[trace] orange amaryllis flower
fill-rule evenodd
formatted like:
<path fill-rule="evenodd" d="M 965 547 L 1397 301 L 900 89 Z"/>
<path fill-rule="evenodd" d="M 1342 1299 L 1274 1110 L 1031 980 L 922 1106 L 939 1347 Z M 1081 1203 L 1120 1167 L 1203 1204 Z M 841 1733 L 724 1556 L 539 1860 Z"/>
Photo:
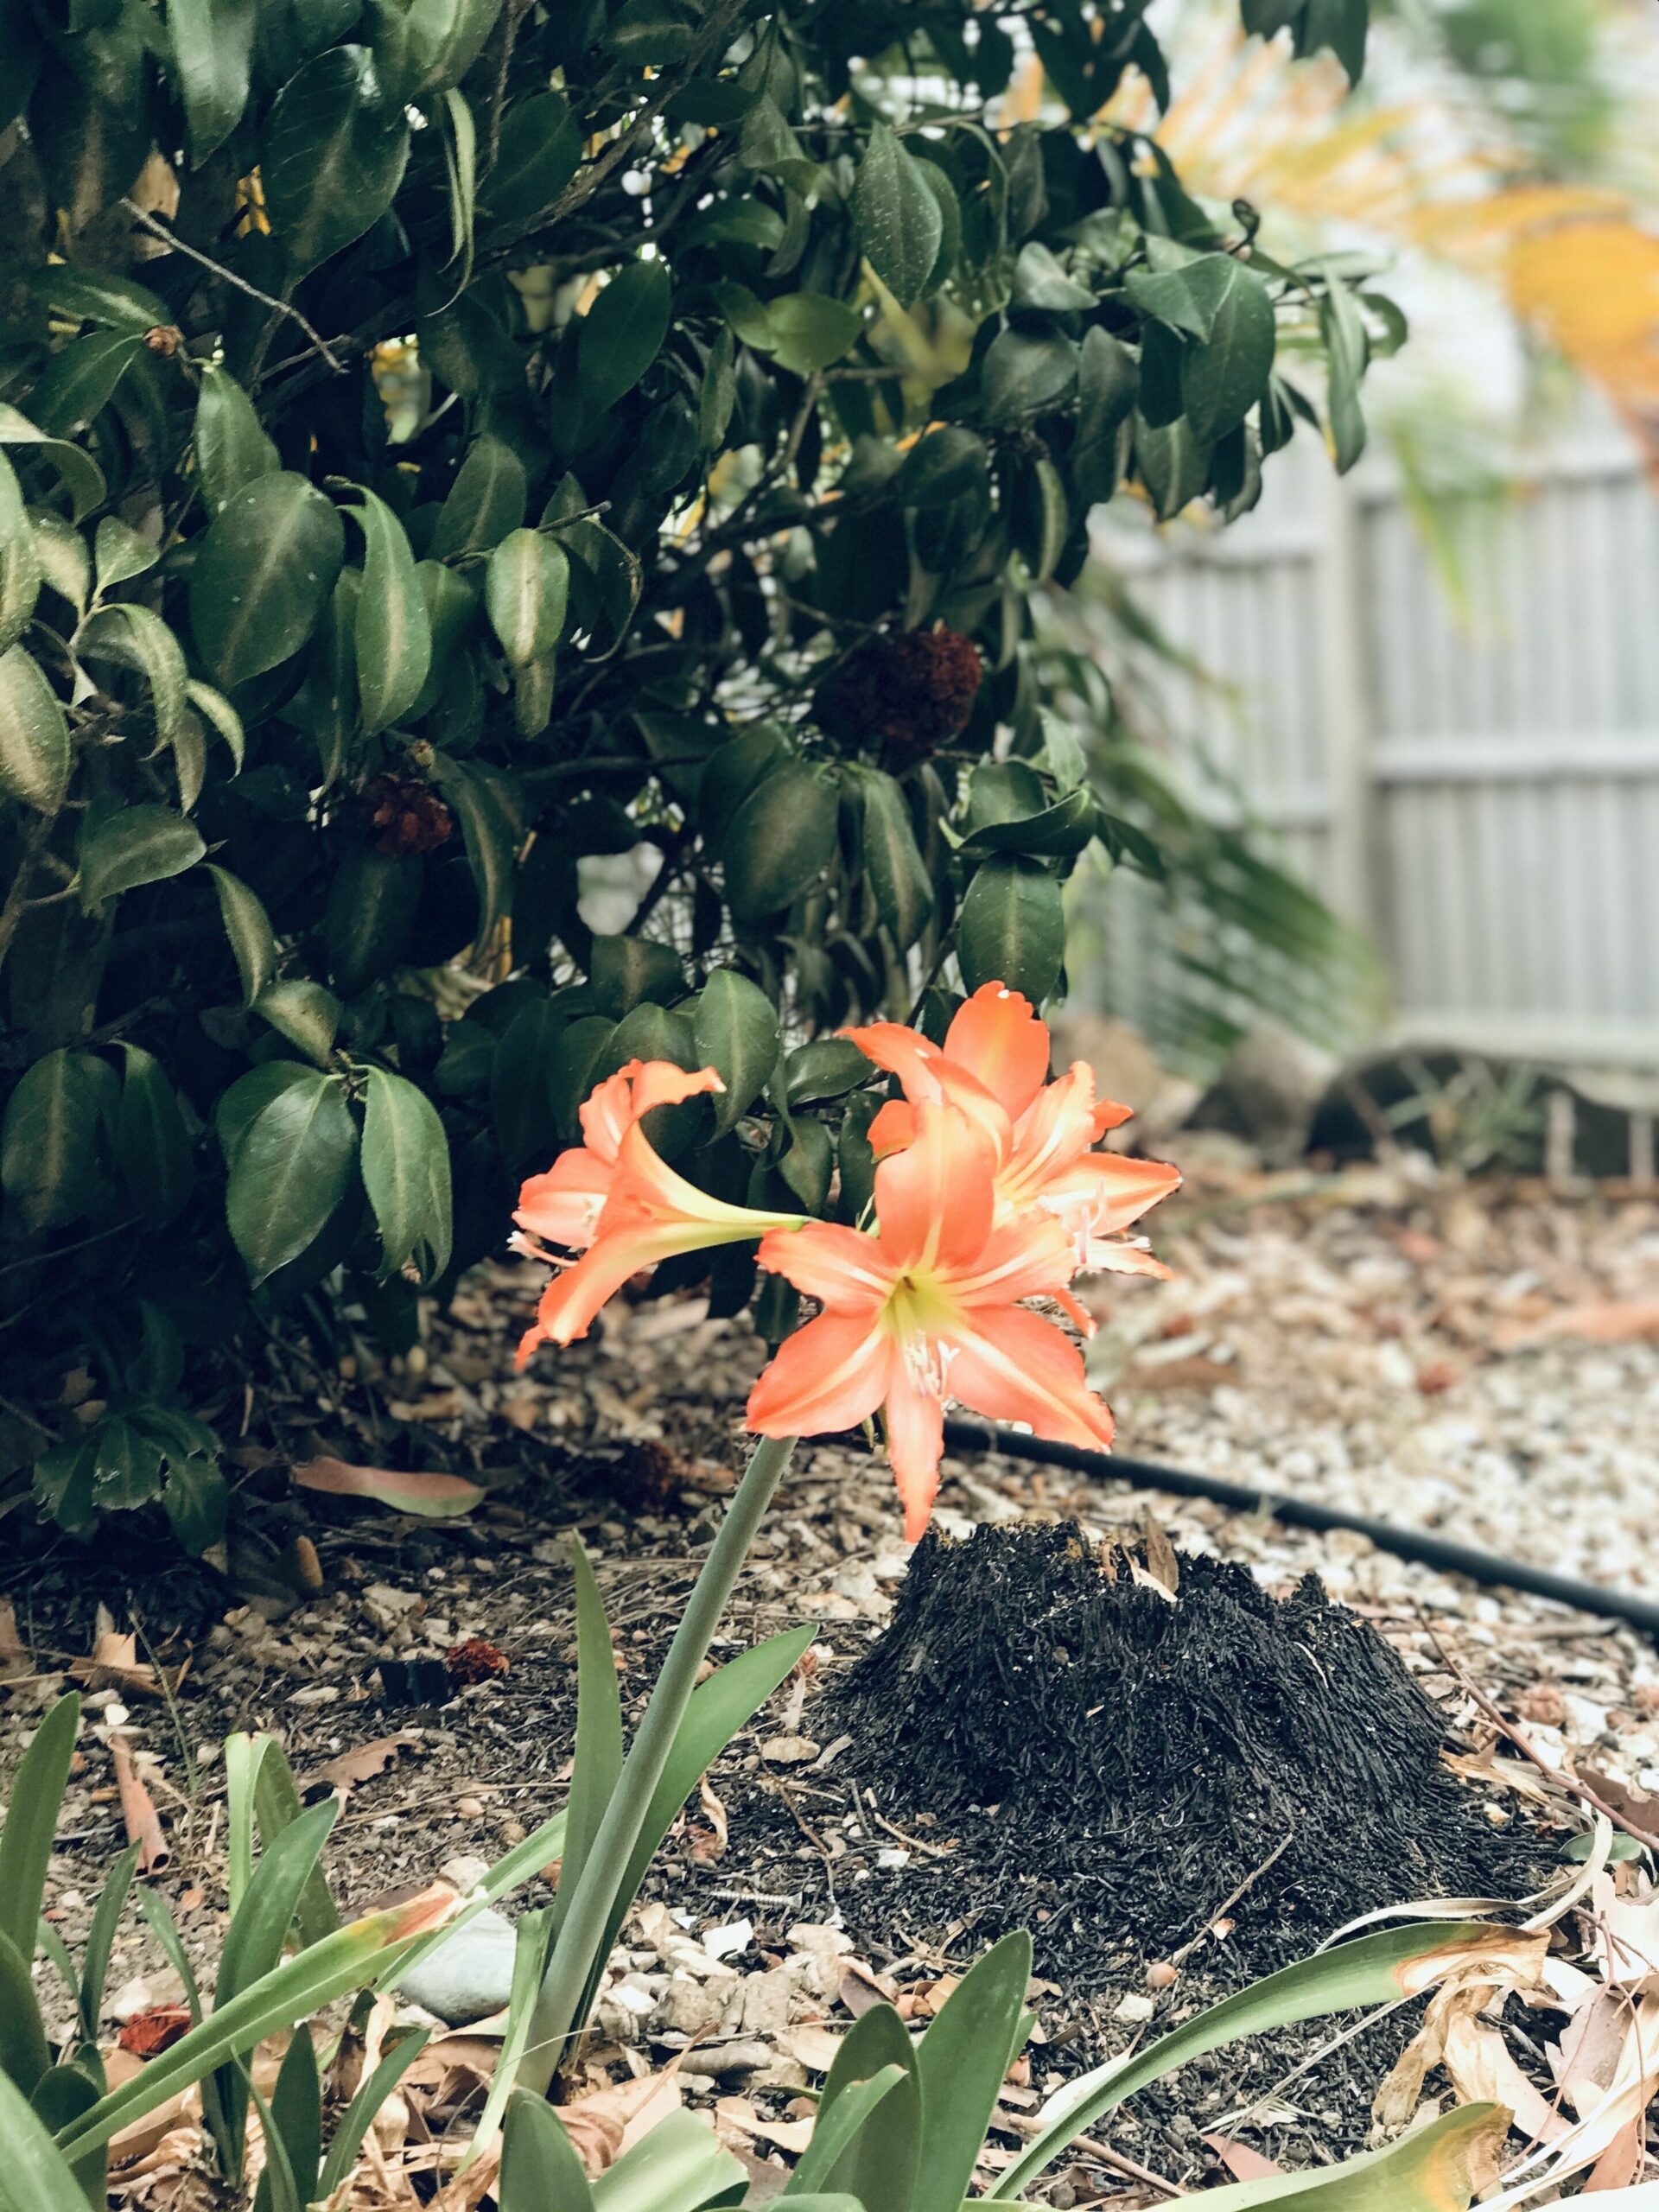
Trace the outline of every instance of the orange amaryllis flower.
<path fill-rule="evenodd" d="M 1065 1297 L 1075 1260 L 1071 1243 L 1054 1215 L 1039 1207 L 1005 1219 L 993 1185 L 995 1146 L 983 1128 L 946 1104 L 924 1104 L 915 1109 L 911 1143 L 877 1166 L 874 1231 L 819 1223 L 770 1233 L 760 1244 L 760 1262 L 820 1302 L 823 1311 L 785 1343 L 751 1393 L 746 1420 L 752 1432 L 776 1437 L 853 1428 L 880 1408 L 910 1541 L 924 1534 L 938 1486 L 945 1402 L 951 1398 L 995 1421 L 1026 1421 L 1042 1437 L 1105 1448 L 1114 1431 L 1109 1410 L 1086 1385 L 1081 1356 L 1060 1328 L 1020 1302 L 1033 1296 Z"/>
<path fill-rule="evenodd" d="M 515 1247 L 560 1269 L 543 1292 L 535 1324 L 522 1338 L 516 1358 L 521 1367 L 544 1338 L 565 1344 L 585 1334 L 597 1312 L 632 1274 L 668 1257 L 704 1247 L 760 1238 L 770 1230 L 798 1226 L 804 1217 L 752 1210 L 719 1201 L 680 1176 L 656 1152 L 640 1124 L 651 1109 L 724 1088 L 712 1066 L 690 1073 L 668 1062 L 633 1060 L 596 1087 L 579 1112 L 585 1142 L 561 1154 L 546 1173 L 528 1179 L 521 1191 Z M 572 1262 L 550 1246 L 583 1255 Z"/>
<path fill-rule="evenodd" d="M 907 1026 L 886 1021 L 844 1032 L 878 1065 L 898 1077 L 906 1096 L 884 1105 L 869 1128 L 870 1142 L 879 1160 L 912 1142 L 918 1106 L 930 1103 L 951 1104 L 984 1131 L 993 1147 L 1000 1218 L 1036 1205 L 1058 1217 L 1073 1239 L 1077 1268 L 1166 1276 L 1141 1240 L 1124 1236 L 1128 1225 L 1179 1185 L 1179 1172 L 1173 1166 L 1090 1149 L 1107 1131 L 1129 1118 L 1130 1108 L 1096 1098 L 1093 1071 L 1078 1060 L 1058 1081 L 1048 1083 L 1050 1033 L 1024 996 L 993 982 L 982 987 L 957 1011 L 942 1048 Z"/>

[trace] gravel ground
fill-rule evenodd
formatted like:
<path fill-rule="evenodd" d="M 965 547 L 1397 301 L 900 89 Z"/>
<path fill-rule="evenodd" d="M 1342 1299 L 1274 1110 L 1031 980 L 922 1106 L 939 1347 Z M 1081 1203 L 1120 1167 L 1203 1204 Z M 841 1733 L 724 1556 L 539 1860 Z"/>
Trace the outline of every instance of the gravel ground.
<path fill-rule="evenodd" d="M 17 1624 L 0 1713 L 0 1778 L 43 1707 L 91 1648 L 96 1600 L 179 1685 L 163 1700 L 109 1681 L 96 1688 L 52 1876 L 51 1916 L 73 1947 L 83 1937 L 103 1873 L 124 1844 L 110 1742 L 124 1736 L 159 1808 L 173 1860 L 159 1878 L 195 1955 L 211 1956 L 225 1924 L 221 1737 L 235 1726 L 276 1730 L 303 1781 L 365 1745 L 403 1737 L 350 1790 L 328 1858 L 344 1904 L 499 1852 L 557 1806 L 575 1710 L 569 1576 L 562 1530 L 580 1528 L 612 1611 L 626 1705 L 636 1711 L 741 1454 L 734 1411 L 763 1355 L 753 1338 L 683 1300 L 614 1314 L 594 1342 L 513 1378 L 509 1350 L 535 1292 L 534 1271 L 510 1266 L 476 1277 L 416 1358 L 376 1376 L 359 1349 L 335 1373 L 311 1360 L 273 1368 L 238 1446 L 247 1483 L 269 1501 L 262 1536 L 226 1579 L 195 1567 L 143 1573 L 113 1546 L 87 1560 L 67 1546 L 0 1576 Z M 1659 1204 L 1441 1182 L 1394 1168 L 1266 1179 L 1214 1141 L 1191 1141 L 1188 1185 L 1160 1228 L 1173 1281 L 1110 1286 L 1091 1356 L 1128 1452 L 1294 1491 L 1659 1596 Z M 1406 1564 L 1359 1538 L 1289 1529 L 1264 1517 L 992 1459 L 948 1461 L 938 1520 L 948 1535 L 995 1518 L 1074 1516 L 1102 1537 L 1150 1511 L 1179 1548 L 1236 1559 L 1275 1591 L 1310 1571 L 1386 1636 L 1444 1709 L 1469 1776 L 1502 1815 L 1520 1771 L 1482 1699 L 1521 1728 L 1539 1759 L 1609 1790 L 1659 1789 L 1659 1655 L 1628 1627 Z M 727 1963 L 780 2002 L 788 1924 L 826 1867 L 843 1896 L 906 1849 L 838 1794 L 832 1768 L 794 1827 L 745 1837 L 741 1804 L 804 1777 L 777 1745 L 813 1737 L 816 1697 L 880 1630 L 906 1560 L 889 1477 L 865 1452 L 828 1443 L 802 1449 L 736 1598 L 729 1644 L 808 1619 L 819 1627 L 813 1676 L 787 1688 L 713 1776 L 715 1797 L 662 1862 L 658 1894 L 697 1930 L 752 1916 L 753 1934 Z M 493 1497 L 467 1521 L 410 1523 L 357 1503 L 289 1491 L 287 1468 L 321 1450 L 356 1462 L 480 1475 Z M 1249 2139 L 1291 2164 L 1361 2141 L 1378 2069 L 1351 2056 L 1301 2106 L 1280 2098 Z M 389 1707 L 374 1672 L 382 1657 L 433 1655 L 477 1634 L 503 1648 L 512 1671 L 436 1708 Z M 865 1961 L 906 1988 L 968 1961 L 972 1931 L 895 1916 Z M 1056 1990 L 1043 2008 L 1054 2042 L 1034 2081 L 1090 2063 L 1122 2037 L 1110 2005 Z M 660 2063 L 678 2034 L 658 2012 L 649 1936 L 637 1936 L 632 1967 L 651 2006 L 611 2008 L 620 2064 Z M 1116 2139 L 1154 2168 L 1192 2179 L 1214 2169 L 1181 2113 Z M 129 1911 L 109 1981 L 122 2011 L 169 1991 Z M 824 2012 L 823 1969 L 796 1973 L 775 2037 Z M 299 1535 L 315 1541 L 324 1588 L 297 1599 L 279 1568 Z M 1285 2069 L 1281 2049 L 1205 2094 L 1219 2108 Z M 804 2075 L 778 2051 L 736 2086 L 762 2101 Z M 234 1435 L 241 1393 L 213 1414 Z"/>

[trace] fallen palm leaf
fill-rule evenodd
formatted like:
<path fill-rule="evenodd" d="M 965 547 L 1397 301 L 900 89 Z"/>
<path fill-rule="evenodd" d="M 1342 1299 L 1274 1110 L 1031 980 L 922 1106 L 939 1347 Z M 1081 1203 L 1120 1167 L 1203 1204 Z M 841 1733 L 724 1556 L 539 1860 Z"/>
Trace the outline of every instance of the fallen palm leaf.
<path fill-rule="evenodd" d="M 327 1495 L 365 1497 L 396 1510 L 421 1517 L 437 1518 L 454 1517 L 472 1510 L 486 1495 L 480 1486 L 455 1476 L 435 1472 L 400 1471 L 353 1465 L 324 1455 L 292 1469 L 296 1486 Z"/>

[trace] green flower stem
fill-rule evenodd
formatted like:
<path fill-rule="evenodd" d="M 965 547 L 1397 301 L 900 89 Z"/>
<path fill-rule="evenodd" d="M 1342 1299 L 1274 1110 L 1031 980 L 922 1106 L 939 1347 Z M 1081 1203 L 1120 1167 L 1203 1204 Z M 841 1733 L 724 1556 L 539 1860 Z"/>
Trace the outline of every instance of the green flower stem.
<path fill-rule="evenodd" d="M 528 2053 L 519 2073 L 523 2086 L 545 2094 L 571 2037 L 586 2024 L 576 2016 L 615 1901 L 617 1887 L 637 1846 L 648 1808 L 661 1779 L 709 1649 L 765 1514 L 793 1453 L 796 1440 L 764 1438 L 758 1442 L 696 1582 L 562 1923 L 533 2016 Z"/>

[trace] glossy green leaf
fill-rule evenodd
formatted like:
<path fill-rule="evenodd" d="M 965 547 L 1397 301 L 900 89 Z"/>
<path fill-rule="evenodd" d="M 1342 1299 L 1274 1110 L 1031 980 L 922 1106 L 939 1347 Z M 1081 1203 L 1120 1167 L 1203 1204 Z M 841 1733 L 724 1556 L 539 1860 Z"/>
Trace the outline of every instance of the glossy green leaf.
<path fill-rule="evenodd" d="M 354 843 L 347 848 L 334 872 L 323 915 L 323 934 L 331 983 L 347 1000 L 391 972 L 404 957 L 416 921 L 423 884 L 423 862 L 417 854 L 384 854 L 370 844 Z"/>
<path fill-rule="evenodd" d="M 330 991 L 311 980 L 296 977 L 277 981 L 264 988 L 254 1002 L 255 1011 L 283 1036 L 321 1067 L 328 1066 L 342 1012 L 339 1001 Z"/>
<path fill-rule="evenodd" d="M 921 174 L 921 168 L 887 124 L 874 122 L 858 167 L 852 202 L 860 246 L 877 276 L 902 307 L 911 307 L 925 291 L 944 234 L 941 206 Z"/>
<path fill-rule="evenodd" d="M 959 498 L 976 493 L 988 483 L 988 454 L 985 442 L 976 433 L 957 426 L 946 425 L 930 430 L 916 442 L 906 456 L 895 480 L 896 493 L 904 505 L 927 510 L 945 506 Z"/>
<path fill-rule="evenodd" d="M 859 798 L 861 853 L 879 916 L 901 955 L 917 941 L 934 909 L 933 888 L 916 841 L 904 791 L 891 776 L 875 769 L 860 768 L 854 785 Z"/>
<path fill-rule="evenodd" d="M 25 1070 L 10 1095 L 0 1128 L 0 1186 L 26 1229 L 36 1234 L 84 1217 L 98 1201 L 101 1187 L 99 1154 L 102 1095 L 92 1056 L 60 1048 L 43 1055 Z"/>
<path fill-rule="evenodd" d="M 1097 325 L 1085 333 L 1078 355 L 1077 433 L 1071 460 L 1073 480 L 1079 496 L 1086 505 L 1109 499 L 1119 486 L 1123 463 L 1122 429 L 1132 415 L 1140 388 L 1139 360 L 1122 342 Z"/>
<path fill-rule="evenodd" d="M 517 454 L 503 442 L 485 434 L 473 441 L 435 524 L 430 548 L 431 557 L 439 561 L 454 560 L 467 554 L 489 550 L 524 522 L 528 494 L 524 468 Z"/>
<path fill-rule="evenodd" d="M 1096 296 L 1090 289 L 1069 274 L 1049 248 L 1033 239 L 1021 247 L 1014 274 L 1012 303 L 1017 308 L 1052 313 L 1086 312 L 1096 305 Z"/>
<path fill-rule="evenodd" d="M 1060 885 L 1037 863 L 1020 858 L 998 858 L 985 862 L 976 873 L 963 902 L 957 932 L 957 951 L 965 988 L 969 993 L 993 981 L 1039 1002 L 1052 993 L 1058 980 L 1065 949 L 1065 916 Z"/>
<path fill-rule="evenodd" d="M 499 14 L 503 0 L 398 0 L 376 10 L 375 60 L 388 97 L 401 104 L 430 102 L 432 97 L 458 84 L 481 53 Z"/>
<path fill-rule="evenodd" d="M 3 452 L 0 450 L 0 655 L 10 650 L 22 634 L 33 613 L 42 579 L 42 565 L 36 531 L 28 514 L 18 480 Z"/>
<path fill-rule="evenodd" d="M 42 430 L 14 406 L 0 402 L 0 448 L 21 444 L 33 448 L 54 469 L 71 501 L 71 521 L 78 523 L 103 501 L 106 493 L 105 479 L 94 456 L 81 447 Z"/>
<path fill-rule="evenodd" d="M 638 385 L 659 353 L 668 330 L 673 285 L 661 260 L 632 262 L 598 293 L 577 331 L 577 383 L 584 409 L 595 416 L 613 407 Z"/>
<path fill-rule="evenodd" d="M 840 360 L 857 340 L 864 326 L 858 310 L 848 303 L 819 292 L 804 291 L 786 295 L 769 303 L 765 315 L 765 343 L 780 365 L 798 375 L 808 376 Z"/>
<path fill-rule="evenodd" d="M 276 974 L 276 948 L 271 926 L 262 902 L 245 883 L 226 869 L 209 866 L 222 917 L 242 982 L 244 1005 L 251 1006 Z"/>
<path fill-rule="evenodd" d="M 741 923 L 759 921 L 788 906 L 817 880 L 835 855 L 837 838 L 837 801 L 834 785 L 822 771 L 799 763 L 781 767 L 764 780 L 739 807 L 724 837 L 721 851 L 728 898 L 734 918 Z"/>
<path fill-rule="evenodd" d="M 330 48 L 307 62 L 282 89 L 265 123 L 261 175 L 266 208 L 290 273 L 300 277 L 363 234 L 392 203 L 408 158 L 409 129 L 402 107 L 382 89 L 367 49 L 346 44 Z"/>
<path fill-rule="evenodd" d="M 1193 436 L 1201 443 L 1211 442 L 1237 427 L 1262 393 L 1272 367 L 1275 344 L 1275 320 L 1272 297 L 1262 280 L 1235 258 L 1226 260 L 1206 339 L 1185 349 L 1181 365 L 1181 397 Z"/>
<path fill-rule="evenodd" d="M 195 1180 L 191 1141 L 176 1094 L 157 1059 L 132 1044 L 123 1044 L 125 1066 L 117 1128 L 117 1154 L 130 1199 L 140 1216 L 153 1225 L 163 1226 L 174 1220 L 188 1201 Z"/>
<path fill-rule="evenodd" d="M 249 96 L 257 0 L 167 0 L 166 20 L 168 36 L 185 111 L 193 166 L 199 166 L 224 143 L 240 120 Z"/>
<path fill-rule="evenodd" d="M 1078 348 L 1071 340 L 1057 334 L 1034 334 L 1008 327 L 998 334 L 987 350 L 980 372 L 984 418 L 988 424 L 1002 428 L 1063 402 L 1071 391 L 1077 372 Z"/>
<path fill-rule="evenodd" d="M 693 1019 L 698 1060 L 715 1067 L 726 1088 L 714 1097 L 715 1130 L 721 1135 L 732 1128 L 760 1096 L 776 1065 L 781 1043 L 780 1019 L 770 998 L 753 982 L 733 969 L 721 969 L 710 973 L 698 999 Z"/>
<path fill-rule="evenodd" d="M 226 1218 L 232 1236 L 256 1285 L 305 1249 L 323 1227 L 343 1196 L 357 1156 L 357 1132 L 340 1084 L 320 1072 L 309 1072 L 304 1080 L 292 1082 L 264 1106 L 235 1147 L 226 1192 Z"/>
<path fill-rule="evenodd" d="M 264 430 L 246 391 L 224 367 L 210 362 L 203 366 L 193 435 L 194 456 L 209 517 L 219 515 L 236 493 L 259 478 L 279 472 L 282 464 L 275 445 Z"/>
<path fill-rule="evenodd" d="M 92 588 L 92 558 L 83 533 L 53 510 L 37 506 L 28 511 L 35 550 L 43 582 L 64 598 L 79 616 L 85 613 Z"/>
<path fill-rule="evenodd" d="M 1358 391 L 1367 361 L 1367 342 L 1363 320 L 1351 292 L 1335 271 L 1326 271 L 1326 289 L 1319 304 L 1319 323 L 1327 358 L 1328 408 L 1331 442 L 1338 469 L 1344 474 L 1356 464 L 1365 448 L 1367 431 Z"/>
<path fill-rule="evenodd" d="M 171 628 L 147 606 L 116 603 L 95 610 L 81 626 L 77 651 L 87 659 L 107 659 L 143 674 L 149 690 L 157 738 L 162 744 L 172 744 L 178 739 L 188 702 L 188 674 L 184 654 Z"/>
<path fill-rule="evenodd" d="M 75 339 L 52 358 L 35 386 L 29 402 L 31 416 L 49 435 L 65 439 L 86 429 L 112 397 L 118 384 L 143 351 L 143 339 L 124 329 L 98 330 Z"/>
<path fill-rule="evenodd" d="M 95 539 L 95 562 L 98 593 L 100 596 L 116 586 L 153 568 L 160 557 L 160 547 L 152 540 L 145 537 L 113 515 L 105 515 L 98 524 Z"/>
<path fill-rule="evenodd" d="M 221 1094 L 215 1109 L 214 1129 L 226 1166 L 232 1163 L 240 1141 L 266 1104 L 292 1084 L 308 1083 L 314 1079 L 312 1070 L 294 1060 L 279 1059 L 263 1062 L 236 1080 Z"/>
<path fill-rule="evenodd" d="M 435 781 L 461 823 L 467 855 L 479 894 L 478 941 L 485 940 L 511 909 L 518 838 L 508 791 L 503 782 L 483 767 L 440 759 L 435 770 Z"/>
<path fill-rule="evenodd" d="M 216 1464 L 207 1458 L 188 1457 L 170 1461 L 161 1498 L 175 1540 L 188 1556 L 199 1558 L 225 1539 L 230 1501 L 229 1486 Z"/>
<path fill-rule="evenodd" d="M 25 1965 L 33 1959 L 56 1826 L 73 1755 L 80 1712 L 80 1698 L 72 1691 L 48 1707 L 15 1770 L 8 1795 L 8 1815 L 0 1832 L 0 1934 L 9 1938 Z"/>
<path fill-rule="evenodd" d="M 405 1078 L 374 1066 L 367 1070 L 361 1168 L 365 1185 L 381 1237 L 383 1269 L 392 1273 L 416 1261 L 423 1281 L 429 1283 L 446 1271 L 450 1254 L 451 1197 L 448 1141 L 437 1113 L 423 1091 Z"/>
<path fill-rule="evenodd" d="M 562 92 L 545 90 L 513 104 L 504 117 L 496 158 L 480 185 L 480 206 L 493 218 L 518 225 L 552 206 L 575 175 L 582 157 L 581 130 Z"/>
<path fill-rule="evenodd" d="M 355 616 L 355 651 L 359 695 L 364 729 L 372 736 L 404 716 L 421 693 L 427 678 L 432 652 L 431 627 L 409 541 L 401 522 L 378 496 L 359 486 L 361 506 L 347 510 L 363 531 L 365 557 Z"/>
<path fill-rule="evenodd" d="M 1091 792 L 1081 786 L 1067 793 L 1064 798 L 1032 814 L 987 823 L 975 830 L 963 847 L 967 853 L 1016 853 L 1044 857 L 1071 856 L 1081 852 L 1096 833 L 1097 810 Z"/>
<path fill-rule="evenodd" d="M 205 535 L 191 576 L 189 600 L 192 625 L 203 657 L 219 683 L 232 688 L 280 664 L 306 644 L 332 592 L 344 557 L 344 527 L 337 510 L 305 479 L 289 471 L 259 476 L 233 493 Z"/>
<path fill-rule="evenodd" d="M 170 809 L 158 804 L 139 804 L 112 812 L 90 810 L 83 819 L 79 844 L 79 880 L 81 902 L 87 912 L 124 892 L 181 874 L 201 859 L 207 849 L 196 827 Z"/>
<path fill-rule="evenodd" d="M 14 645 L 0 656 L 0 791 L 41 813 L 54 816 L 61 807 L 67 790 L 72 764 L 71 740 L 65 710 L 38 664 L 22 646 Z"/>
<path fill-rule="evenodd" d="M 551 652 L 563 627 L 569 582 L 569 565 L 563 548 L 541 531 L 522 528 L 512 531 L 492 551 L 486 569 L 485 601 L 486 613 L 511 667 L 522 670 Z"/>

